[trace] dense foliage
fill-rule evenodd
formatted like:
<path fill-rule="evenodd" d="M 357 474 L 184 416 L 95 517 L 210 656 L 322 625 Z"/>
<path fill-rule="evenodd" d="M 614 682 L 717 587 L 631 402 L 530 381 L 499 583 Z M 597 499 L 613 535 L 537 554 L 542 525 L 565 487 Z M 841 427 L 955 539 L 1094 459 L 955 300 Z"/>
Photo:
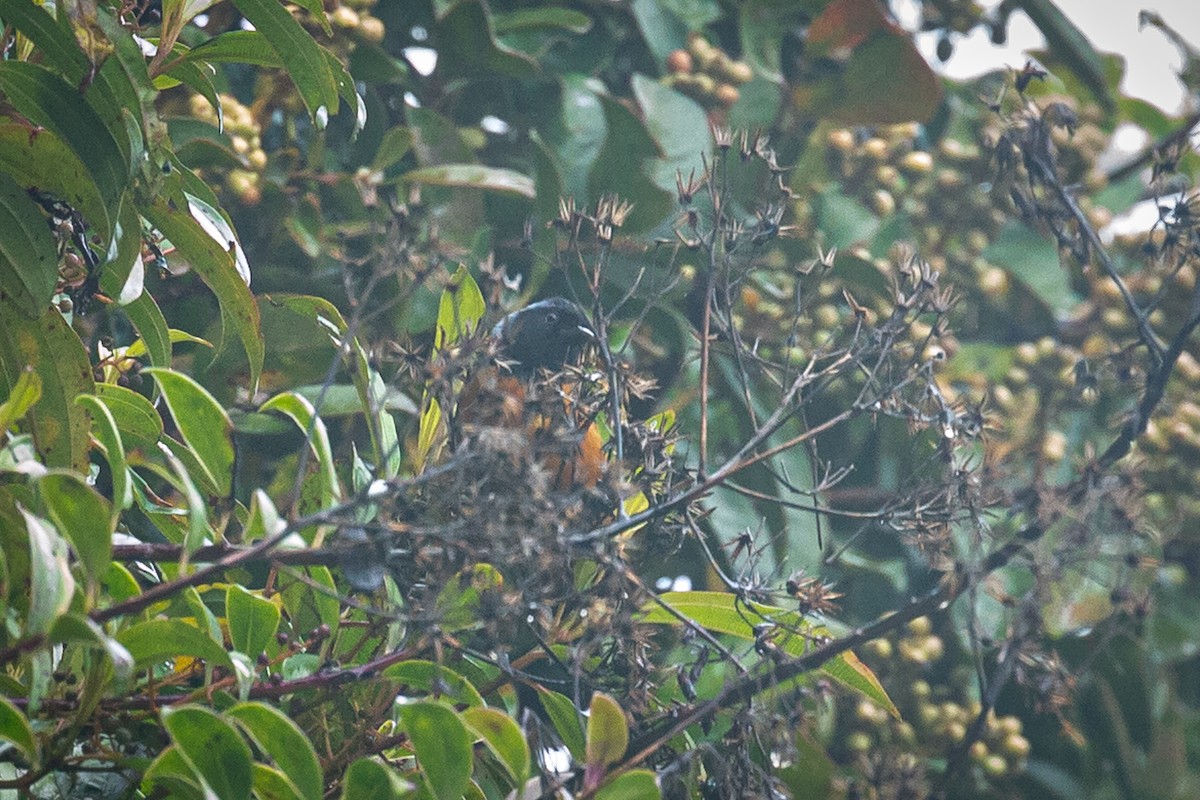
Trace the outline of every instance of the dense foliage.
<path fill-rule="evenodd" d="M 1049 0 L 1008 0 L 986 14 L 972 3 L 923 0 L 922 23 L 947 58 L 961 36 L 981 26 L 1002 40 L 1011 14 L 1026 13 L 1050 43 L 1036 62 L 962 86 L 938 77 L 878 0 L 644 0 L 543 4 L 472 0 L 0 1 L 0 599 L 0 793 L 40 797 L 841 797 L 1192 797 L 1200 793 L 1200 504 L 1190 491 L 1200 471 L 1200 215 L 1191 147 L 1198 97 L 1179 119 L 1120 93 L 1121 59 L 1098 53 Z M 583 358 L 512 382 L 493 326 L 506 313 L 550 295 L 576 300 L 595 336 Z M 1113 217 L 1150 198 L 1159 210 L 1149 230 L 1109 237 Z M 1144 133 L 1143 151 L 1115 156 L 1109 144 L 1119 125 Z M 1179 45 L 1192 88 L 1200 59 L 1161 18 L 1142 16 Z M 598 434 L 604 461 L 582 460 Z"/>

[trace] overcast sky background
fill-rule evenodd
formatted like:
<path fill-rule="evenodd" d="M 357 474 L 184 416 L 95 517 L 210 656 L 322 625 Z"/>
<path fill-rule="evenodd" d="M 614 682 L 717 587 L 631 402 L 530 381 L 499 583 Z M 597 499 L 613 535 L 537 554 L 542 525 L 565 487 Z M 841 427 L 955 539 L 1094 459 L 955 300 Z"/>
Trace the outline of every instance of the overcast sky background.
<path fill-rule="evenodd" d="M 1200 48 L 1200 0 L 1057 0 L 1057 4 L 1100 51 L 1119 53 L 1126 57 L 1127 67 L 1123 88 L 1128 95 L 1145 99 L 1170 112 L 1181 110 L 1185 91 L 1175 74 L 1182 60 L 1177 48 L 1158 30 L 1152 28 L 1138 29 L 1138 13 L 1143 9 L 1157 11 L 1168 24 L 1194 45 Z M 938 69 L 956 79 L 970 77 L 1004 66 L 1020 67 L 1024 62 L 1023 51 L 1044 47 L 1044 39 L 1022 11 L 1016 11 L 1010 19 L 1008 42 L 1002 48 L 992 45 L 985 30 L 977 28 L 971 36 L 957 38 L 954 56 Z M 911 28 L 916 17 L 917 5 L 913 0 L 893 0 L 892 7 L 903 25 Z M 922 52 L 933 65 L 938 64 L 935 54 L 936 34 L 923 34 L 917 38 Z M 999 4 L 998 0 L 983 0 L 982 5 L 989 9 Z"/>

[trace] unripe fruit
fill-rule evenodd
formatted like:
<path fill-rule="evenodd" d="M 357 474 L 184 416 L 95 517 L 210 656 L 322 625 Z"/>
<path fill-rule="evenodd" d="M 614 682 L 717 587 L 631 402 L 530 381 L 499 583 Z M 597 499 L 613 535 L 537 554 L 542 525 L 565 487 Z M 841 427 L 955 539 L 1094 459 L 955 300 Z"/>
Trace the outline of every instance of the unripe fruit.
<path fill-rule="evenodd" d="M 926 174 L 932 171 L 934 163 L 932 155 L 925 151 L 911 151 L 904 156 L 900 162 L 900 167 L 906 171 L 916 174 Z"/>
<path fill-rule="evenodd" d="M 358 13 L 350 7 L 343 5 L 334 10 L 329 16 L 329 20 L 333 26 L 345 29 L 354 29 L 359 27 L 360 23 L 360 18 Z"/>
<path fill-rule="evenodd" d="M 846 738 L 846 746 L 849 751 L 861 753 L 868 751 L 872 746 L 871 737 L 866 733 L 859 731 L 849 734 Z"/>
<path fill-rule="evenodd" d="M 853 132 L 848 129 L 840 128 L 830 132 L 827 137 L 827 142 L 829 146 L 843 153 L 848 153 L 854 148 L 855 142 L 855 138 Z"/>
<path fill-rule="evenodd" d="M 932 630 L 932 623 L 928 617 L 922 616 L 909 621 L 906 626 L 909 633 L 915 636 L 927 636 Z"/>
<path fill-rule="evenodd" d="M 1030 742 L 1024 737 L 1018 734 L 1008 736 L 1004 739 L 1001 745 L 1002 752 L 1008 757 L 1015 760 L 1027 758 L 1031 750 Z"/>
<path fill-rule="evenodd" d="M 714 93 L 714 98 L 718 104 L 728 107 L 737 102 L 740 97 L 740 92 L 734 85 L 723 83 L 718 85 Z"/>
<path fill-rule="evenodd" d="M 727 75 L 736 84 L 744 84 L 749 82 L 753 77 L 753 70 L 746 62 L 734 61 L 727 65 Z"/>
<path fill-rule="evenodd" d="M 665 63 L 667 70 L 674 74 L 680 74 L 691 73 L 694 69 L 694 62 L 692 56 L 687 50 L 681 49 L 677 49 L 668 54 Z"/>
<path fill-rule="evenodd" d="M 358 30 L 360 36 L 368 42 L 377 44 L 383 41 L 386 31 L 384 23 L 378 18 L 371 16 L 364 16 L 361 20 Z"/>
<path fill-rule="evenodd" d="M 861 149 L 864 155 L 877 161 L 882 162 L 886 160 L 890 149 L 888 144 L 883 138 L 873 137 L 863 142 Z"/>
<path fill-rule="evenodd" d="M 896 211 L 896 201 L 891 193 L 882 189 L 878 189 L 872 194 L 871 203 L 873 209 L 877 215 L 883 217 L 889 216 Z"/>
<path fill-rule="evenodd" d="M 987 757 L 982 761 L 981 765 L 984 772 L 989 778 L 999 778 L 1004 776 L 1008 770 L 1008 764 L 1002 756 L 993 754 Z"/>

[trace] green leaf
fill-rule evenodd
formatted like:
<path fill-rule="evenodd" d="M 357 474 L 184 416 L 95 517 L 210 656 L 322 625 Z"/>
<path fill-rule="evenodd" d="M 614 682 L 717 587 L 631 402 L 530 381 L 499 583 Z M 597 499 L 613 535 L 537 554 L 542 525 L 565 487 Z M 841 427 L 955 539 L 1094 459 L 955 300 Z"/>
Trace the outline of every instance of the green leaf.
<path fill-rule="evenodd" d="M 318 129 L 324 129 L 330 115 L 336 112 L 339 98 L 337 85 L 324 51 L 316 42 L 277 0 L 234 0 L 234 4 L 266 39 L 280 59 L 287 73 L 291 77 L 308 109 L 311 118 Z"/>
<path fill-rule="evenodd" d="M 677 14 L 666 3 L 659 0 L 633 0 L 630 7 L 645 42 L 659 67 L 662 68 L 667 57 L 673 51 L 686 46 L 688 31 L 702 29 L 707 20 L 696 20 L 694 26 L 690 25 L 693 21 Z"/>
<path fill-rule="evenodd" d="M 505 767 L 517 788 L 522 786 L 529 776 L 530 768 L 530 749 L 521 728 L 512 717 L 497 709 L 480 706 L 466 708 L 461 715 L 468 728 L 480 737 Z"/>
<path fill-rule="evenodd" d="M 223 800 L 249 800 L 253 783 L 251 764 L 252 758 L 249 746 L 231 725 L 209 709 L 193 705 L 163 709 L 162 722 L 183 758 L 215 796 Z"/>
<path fill-rule="evenodd" d="M 461 719 L 453 710 L 439 703 L 422 701 L 400 705 L 398 710 L 401 723 L 409 737 L 423 775 L 431 792 L 440 800 L 461 800 L 470 778 L 473 762 L 471 739 Z"/>
<path fill-rule="evenodd" d="M 383 674 L 388 679 L 397 681 L 403 687 L 408 687 L 406 694 L 423 693 L 446 698 L 457 704 L 463 704 L 469 707 L 484 707 L 483 699 L 474 685 L 461 675 L 445 666 L 430 661 L 415 659 L 397 663 L 386 668 Z"/>
<path fill-rule="evenodd" d="M 671 190 L 666 190 L 654 180 L 656 166 L 661 153 L 645 122 L 619 100 L 607 94 L 598 94 L 598 98 L 603 109 L 607 133 L 602 148 L 591 167 L 588 177 L 588 196 L 595 199 L 606 193 L 616 195 L 634 204 L 624 229 L 628 233 L 647 231 L 662 223 L 673 208 L 674 174 L 671 175 Z"/>
<path fill-rule="evenodd" d="M 439 71 L 455 77 L 492 73 L 512 77 L 528 76 L 536 69 L 537 63 L 533 58 L 497 42 L 493 29 L 490 11 L 480 0 L 462 0 L 453 4 L 434 30 L 439 57 Z"/>
<path fill-rule="evenodd" d="M 20 372 L 5 401 L 0 404 L 0 434 L 7 432 L 17 423 L 21 421 L 41 397 L 41 380 L 31 366 Z"/>
<path fill-rule="evenodd" d="M 182 656 L 201 659 L 211 664 L 231 666 L 229 654 L 221 645 L 199 628 L 179 619 L 155 619 L 138 623 L 118 633 L 116 637 L 119 643 L 125 647 L 133 658 L 138 669 L 149 667 Z"/>
<path fill-rule="evenodd" d="M 110 208 L 119 208 L 119 200 L 129 180 L 129 164 L 123 151 L 104 122 L 73 86 L 42 66 L 26 62 L 4 61 L 0 63 L 0 90 L 20 113 L 32 122 L 49 130 L 66 143 L 82 163 L 86 164 L 102 197 Z M 107 239 L 111 231 L 106 225 L 103 230 L 103 238 Z"/>
<path fill-rule="evenodd" d="M 253 789 L 255 797 L 267 800 L 304 800 L 296 788 L 282 771 L 255 761 L 252 765 L 253 777 Z"/>
<path fill-rule="evenodd" d="M 443 585 L 435 602 L 435 609 L 440 623 L 446 631 L 454 631 L 475 627 L 479 623 L 476 614 L 480 601 L 480 592 L 492 589 L 497 589 L 503 585 L 503 576 L 494 566 L 484 563 L 478 563 L 461 571 Z"/>
<path fill-rule="evenodd" d="M 255 489 L 252 497 L 249 515 L 244 530 L 244 541 L 248 544 L 277 534 L 287 525 L 280 518 L 274 504 L 266 493 L 261 489 Z"/>
<path fill-rule="evenodd" d="M 182 756 L 177 747 L 169 746 L 160 753 L 146 770 L 144 780 L 159 793 L 165 793 L 174 800 L 211 800 L 211 795 L 206 797 L 201 788 L 195 773 Z"/>
<path fill-rule="evenodd" d="M 232 424 L 228 415 L 212 395 L 187 374 L 167 369 L 152 367 L 143 371 L 155 378 L 183 440 L 196 456 L 210 483 L 218 488 L 220 495 L 228 494 L 231 485 L 234 454 L 231 436 Z"/>
<path fill-rule="evenodd" d="M 562 694 L 537 686 L 538 696 L 556 732 L 573 757 L 578 761 L 584 762 L 586 758 L 586 746 L 583 728 L 580 722 L 579 712 L 572 701 Z"/>
<path fill-rule="evenodd" d="M 110 503 L 75 474 L 63 471 L 52 471 L 39 481 L 40 494 L 51 519 L 69 540 L 91 583 L 97 583 L 106 570 L 111 558 L 111 544 L 115 518 Z"/>
<path fill-rule="evenodd" d="M 207 506 L 181 457 L 186 454 L 195 456 L 191 451 L 175 442 L 171 437 L 165 437 L 158 445 L 159 452 L 165 459 L 170 469 L 173 484 L 183 496 L 187 507 L 187 526 L 182 538 L 183 556 L 178 564 L 181 571 L 186 568 L 188 556 L 205 543 L 208 533 Z M 177 522 L 177 514 L 172 510 L 169 517 L 170 522 Z M 198 460 L 193 459 L 195 466 L 203 473 L 203 467 Z"/>
<path fill-rule="evenodd" d="M 90 423 L 86 409 L 72 402 L 77 395 L 94 391 L 92 369 L 81 341 L 57 310 L 48 307 L 37 321 L 19 325 L 0 325 L 0 386 L 10 392 L 31 365 L 36 372 L 42 386 L 41 397 L 26 414 L 26 430 L 32 434 L 36 449 L 47 466 L 86 470 Z M 11 320 L 23 316 L 8 299 L 0 297 L 0 319 Z"/>
<path fill-rule="evenodd" d="M 646 127 L 665 157 L 656 164 L 654 178 L 657 185 L 666 191 L 675 191 L 677 171 L 686 178 L 689 174 L 704 175 L 704 157 L 712 150 L 712 139 L 706 112 L 695 101 L 653 79 L 636 73 L 632 79 L 632 89 L 642 111 Z"/>
<path fill-rule="evenodd" d="M 157 453 L 157 444 L 163 434 L 163 424 L 161 418 L 150 401 L 140 394 L 130 389 L 116 385 L 102 383 L 95 385 L 96 395 L 111 413 L 128 449 L 140 448 L 147 453 Z"/>
<path fill-rule="evenodd" d="M 536 196 L 534 181 L 524 174 L 508 169 L 470 164 L 447 164 L 422 168 L 406 172 L 400 179 L 405 182 L 459 188 L 476 189 L 532 199 Z"/>
<path fill-rule="evenodd" d="M 754 641 L 757 635 L 756 626 L 762 623 L 773 623 L 785 634 L 774 640 L 784 652 L 792 656 L 800 656 L 811 649 L 811 635 L 827 635 L 827 631 L 810 623 L 798 612 L 763 604 L 746 602 L 729 593 L 706 591 L 664 592 L 658 599 L 680 614 L 712 632 L 726 634 L 748 641 Z M 851 652 L 845 652 L 826 663 L 819 670 L 827 676 L 880 705 L 898 718 L 900 713 L 873 672 Z M 653 600 L 642 607 L 640 621 L 652 624 L 682 625 L 681 621 Z"/>
<path fill-rule="evenodd" d="M 248 287 L 248 266 L 239 266 L 232 252 L 240 255 L 241 251 L 235 240 L 215 238 L 209 229 L 221 230 L 215 221 L 220 215 L 203 201 L 187 193 L 189 213 L 173 207 L 160 195 L 152 205 L 142 208 L 147 220 L 177 247 L 181 255 L 215 294 L 221 307 L 223 328 L 227 322 L 232 325 L 245 350 L 250 368 L 250 389 L 255 389 L 262 368 L 264 349 L 259 311 L 255 300 Z M 203 227 L 201 219 L 211 227 Z"/>
<path fill-rule="evenodd" d="M 629 742 L 628 723 L 622 710 L 616 700 L 607 694 L 597 692 L 592 696 L 588 719 L 586 745 L 586 764 L 591 765 L 609 766 L 619 761 L 624 754 Z"/>
<path fill-rule="evenodd" d="M 5 233 L 0 239 L 0 291 L 10 297 L 12 304 L 30 319 L 38 319 L 49 305 L 58 277 L 56 247 L 45 218 L 26 192 L 6 174 L 0 173 L 0 229 Z"/>
<path fill-rule="evenodd" d="M 323 795 L 324 780 L 321 768 L 311 742 L 301 729 L 290 718 L 274 707 L 259 702 L 250 702 L 237 705 L 227 711 L 226 716 L 234 719 L 241 725 L 260 750 L 267 754 L 297 791 L 298 795 L 309 800 L 320 800 Z"/>
<path fill-rule="evenodd" d="M 372 171 L 383 171 L 402 160 L 412 149 L 413 139 L 412 131 L 408 127 L 399 126 L 390 129 L 384 134 L 371 165 Z"/>
<path fill-rule="evenodd" d="M 577 34 L 584 34 L 592 27 L 592 21 L 589 16 L 579 11 L 559 6 L 548 6 L 542 5 L 536 8 L 522 9 L 504 12 L 493 11 L 491 17 L 496 35 L 504 35 L 531 30 L 559 30 Z"/>
<path fill-rule="evenodd" d="M 0 19 L 22 33 L 40 49 L 46 61 L 62 73 L 67 80 L 77 84 L 81 82 L 93 66 L 87 56 L 80 48 L 69 26 L 59 24 L 52 15 L 53 5 L 35 3 L 24 0 L 0 0 Z"/>
<path fill-rule="evenodd" d="M 244 31 L 238 30 L 219 34 L 187 52 L 182 58 L 183 62 L 240 63 L 271 69 L 283 68 L 283 62 L 272 49 L 265 36 L 260 31 Z"/>
<path fill-rule="evenodd" d="M 260 407 L 259 411 L 264 412 L 275 411 L 283 414 L 292 419 L 308 439 L 312 452 L 316 458 L 320 477 L 320 502 L 322 508 L 327 508 L 341 501 L 342 493 L 334 462 L 332 449 L 324 422 L 317 415 L 311 403 L 303 397 L 293 392 L 286 392 L 270 399 Z"/>
<path fill-rule="evenodd" d="M 24 628 L 26 635 L 43 634 L 48 632 L 55 620 L 68 611 L 75 589 L 75 583 L 70 570 L 66 543 L 50 523 L 20 508 L 28 535 L 30 555 L 30 600 Z"/>
<path fill-rule="evenodd" d="M 355 761 L 347 768 L 341 796 L 342 800 L 398 800 L 413 788 L 411 784 L 404 780 L 389 767 L 377 761 L 365 757 Z"/>
<path fill-rule="evenodd" d="M 66 614 L 58 618 L 48 634 L 48 638 L 51 643 L 74 643 L 101 650 L 109 656 L 117 683 L 127 682 L 133 673 L 134 660 L 129 651 L 115 639 L 107 635 L 100 626 L 87 617 L 77 614 Z"/>
<path fill-rule="evenodd" d="M 7 698 L 0 696 L 0 738 L 13 744 L 31 764 L 37 765 L 40 758 L 40 746 L 27 719 Z"/>
<path fill-rule="evenodd" d="M 338 589 L 329 568 L 323 566 L 305 567 L 300 574 L 305 579 L 291 581 L 286 584 L 282 591 L 284 606 L 294 628 L 301 630 L 310 630 L 321 624 L 328 625 L 332 632 L 337 632 L 340 622 L 340 610 Z"/>
<path fill-rule="evenodd" d="M 486 304 L 478 285 L 465 266 L 460 264 L 447 288 L 441 294 L 435 334 L 435 349 L 441 350 L 476 331 L 479 324 L 486 312 Z"/>
<path fill-rule="evenodd" d="M 229 584 L 226 595 L 226 616 L 228 621 L 230 640 L 235 649 L 253 658 L 264 652 L 276 633 L 281 617 L 280 608 L 274 602 L 252 593 L 238 584 Z"/>
<path fill-rule="evenodd" d="M 1016 0 L 1014 6 L 1023 10 L 1046 39 L 1047 48 L 1063 63 L 1073 71 L 1105 110 L 1110 112 L 1116 108 L 1112 90 L 1108 82 L 1103 61 L 1088 38 L 1052 0 Z"/>
<path fill-rule="evenodd" d="M 1077 298 L 1070 285 L 1070 277 L 1067 269 L 1062 266 L 1055 242 L 1020 222 L 1012 221 L 1003 227 L 981 255 L 986 260 L 1005 269 L 1026 286 L 1053 312 L 1063 312 L 1074 306 Z"/>
<path fill-rule="evenodd" d="M 87 224 L 104 236 L 109 234 L 112 224 L 109 209 L 117 207 L 117 199 L 106 197 L 89 167 L 64 141 L 50 130 L 32 131 L 28 124 L 19 124 L 0 119 L 0 170 L 8 174 L 24 188 L 36 188 L 69 204 L 81 212 Z"/>
<path fill-rule="evenodd" d="M 879 225 L 879 219 L 857 200 L 843 194 L 839 188 L 834 185 L 816 198 L 816 219 L 818 227 L 825 236 L 826 247 L 848 248 L 855 244 L 863 242 L 873 236 Z"/>
<path fill-rule="evenodd" d="M 598 790 L 594 796 L 597 800 L 660 800 L 661 792 L 657 784 L 654 772 L 650 770 L 640 769 L 624 773 Z"/>

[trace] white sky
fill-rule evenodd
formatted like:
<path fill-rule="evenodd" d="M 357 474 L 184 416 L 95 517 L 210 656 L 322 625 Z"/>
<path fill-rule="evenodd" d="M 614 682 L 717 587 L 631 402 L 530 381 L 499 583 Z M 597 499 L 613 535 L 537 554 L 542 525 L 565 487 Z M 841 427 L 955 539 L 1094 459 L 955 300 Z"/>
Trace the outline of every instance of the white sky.
<path fill-rule="evenodd" d="M 1182 61 L 1178 51 L 1161 32 L 1152 28 L 1139 29 L 1137 18 L 1141 9 L 1157 10 L 1165 22 L 1200 49 L 1200 2 L 1196 0 L 1057 0 L 1057 4 L 1100 51 L 1120 53 L 1126 57 L 1126 74 L 1123 87 L 1126 94 L 1145 99 L 1171 112 L 1179 111 L 1185 92 L 1175 73 Z M 970 77 L 1003 66 L 1022 66 L 1024 50 L 1044 47 L 1044 39 L 1022 11 L 1015 11 L 1010 20 L 1008 42 L 1002 48 L 992 45 L 985 30 L 977 28 L 970 37 L 957 37 L 954 56 L 939 69 L 949 76 L 959 78 Z M 892 7 L 903 25 L 911 28 L 917 6 L 912 0 L 893 0 Z M 934 52 L 937 39 L 933 33 L 917 37 L 922 52 L 932 64 L 939 65 Z M 998 4 L 995 0 L 984 0 L 983 6 L 990 8 Z"/>

